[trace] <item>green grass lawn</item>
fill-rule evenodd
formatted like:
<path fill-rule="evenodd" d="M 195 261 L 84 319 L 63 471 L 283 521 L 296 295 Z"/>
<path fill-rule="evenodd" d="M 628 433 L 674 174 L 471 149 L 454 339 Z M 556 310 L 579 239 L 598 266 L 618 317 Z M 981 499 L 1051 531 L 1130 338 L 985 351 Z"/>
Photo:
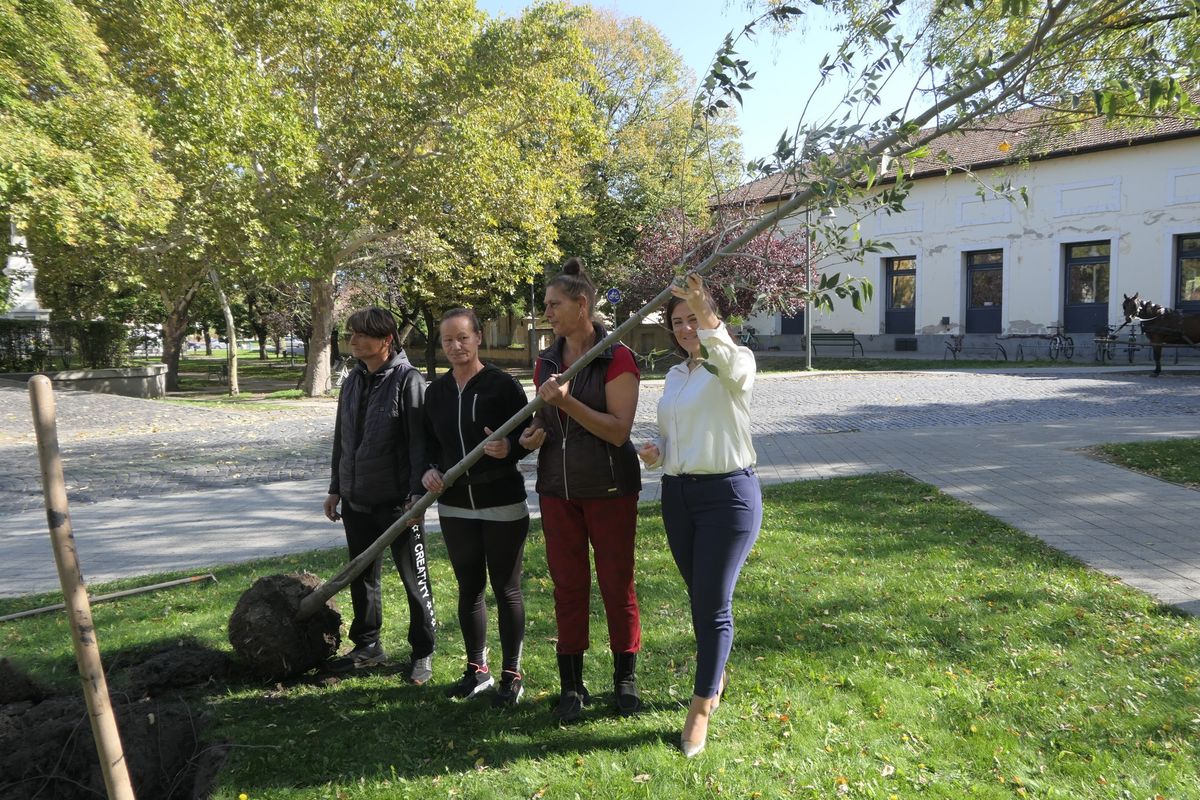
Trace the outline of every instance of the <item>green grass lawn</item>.
<path fill-rule="evenodd" d="M 735 607 L 737 633 L 728 694 L 713 720 L 708 750 L 688 762 L 675 749 L 691 689 L 693 646 L 685 593 L 666 547 L 657 506 L 644 506 L 639 524 L 638 581 L 645 640 L 638 671 L 648 712 L 627 720 L 611 713 L 611 671 L 603 622 L 594 618 L 585 678 L 597 701 L 581 723 L 560 729 L 547 716 L 557 685 L 553 651 L 552 590 L 537 529 L 526 554 L 526 701 L 508 713 L 494 712 L 485 701 L 454 703 L 441 694 L 462 669 L 451 573 L 437 536 L 432 537 L 432 568 L 443 627 L 432 687 L 405 686 L 398 666 L 339 681 L 206 687 L 196 696 L 217 723 L 214 733 L 235 743 L 216 797 L 283 798 L 716 798 L 1119 798 L 1180 800 L 1200 796 L 1196 743 L 1200 728 L 1200 625 L 984 515 L 903 476 L 884 474 L 768 488 L 763 532 L 741 577 Z M 343 564 L 341 552 L 322 552 L 217 571 L 220 581 L 95 606 L 100 646 L 107 656 L 188 635 L 225 649 L 225 622 L 237 598 L 258 575 L 305 568 L 329 578 Z M 67 687 L 78 685 L 63 615 L 45 615 L 0 626 L 2 651 L 26 670 Z M 403 662 L 405 617 L 398 577 L 387 573 L 385 647 Z M 43 603 L 51 597 L 0 601 L 0 614 Z"/>
<path fill-rule="evenodd" d="M 1125 467 L 1169 481 L 1200 489 L 1200 439 L 1175 440 L 1102 445 L 1094 449 L 1101 457 Z"/>

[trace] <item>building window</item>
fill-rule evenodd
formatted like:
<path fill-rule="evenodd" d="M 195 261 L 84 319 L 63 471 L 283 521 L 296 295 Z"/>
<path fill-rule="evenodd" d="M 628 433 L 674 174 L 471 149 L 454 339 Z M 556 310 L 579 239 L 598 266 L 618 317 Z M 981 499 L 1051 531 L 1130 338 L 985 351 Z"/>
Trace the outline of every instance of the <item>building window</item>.
<path fill-rule="evenodd" d="M 967 253 L 966 258 L 969 281 L 968 308 L 983 308 L 1000 307 L 1002 302 L 1002 277 L 1003 255 L 1001 250 Z"/>
<path fill-rule="evenodd" d="M 1176 293 L 1175 304 L 1179 309 L 1200 310 L 1200 234 L 1189 234 L 1178 237 L 1176 251 Z"/>
<path fill-rule="evenodd" d="M 895 310 L 906 309 L 915 308 L 916 277 L 916 257 L 900 257 L 886 259 L 886 271 L 888 278 L 888 307 Z"/>
<path fill-rule="evenodd" d="M 1067 305 L 1077 305 L 1107 303 L 1109 292 L 1109 270 L 1110 244 L 1106 242 L 1087 243 L 1068 245 L 1066 249 L 1066 268 L 1067 274 L 1066 299 Z"/>

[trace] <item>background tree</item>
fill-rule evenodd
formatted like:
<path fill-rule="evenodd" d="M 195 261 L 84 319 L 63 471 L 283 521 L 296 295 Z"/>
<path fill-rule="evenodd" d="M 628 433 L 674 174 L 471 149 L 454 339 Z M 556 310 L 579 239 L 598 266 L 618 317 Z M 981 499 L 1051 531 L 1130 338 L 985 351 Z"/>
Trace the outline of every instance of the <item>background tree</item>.
<path fill-rule="evenodd" d="M 307 251 L 294 226 L 269 224 L 287 217 L 288 193 L 277 190 L 299 181 L 311 152 L 311 137 L 302 125 L 296 125 L 295 99 L 280 92 L 267 67 L 273 56 L 255 36 L 239 35 L 239 22 L 267 8 L 256 5 L 235 8 L 212 0 L 183 4 L 165 0 L 84 1 L 109 47 L 108 60 L 113 70 L 144 100 L 155 135 L 168 144 L 163 161 L 183 188 L 167 231 L 137 246 L 134 272 L 164 296 L 164 360 L 168 365 L 168 387 L 175 386 L 180 345 L 189 327 L 189 306 L 201 281 L 212 281 L 214 270 L 220 283 L 230 287 L 249 280 L 276 281 L 294 280 L 308 270 Z M 231 369 L 231 387 L 236 385 L 236 369 Z"/>
<path fill-rule="evenodd" d="M 818 282 L 817 257 L 809 258 L 811 252 L 805 232 L 800 230 L 785 234 L 769 230 L 761 233 L 714 267 L 707 278 L 723 317 L 734 316 L 744 318 L 757 310 L 768 308 L 792 315 L 804 305 L 803 291 Z M 716 215 L 701 225 L 692 224 L 680 209 L 666 213 L 640 233 L 636 253 L 641 268 L 631 279 L 628 292 L 623 293 L 618 312 L 632 313 L 660 293 L 670 280 L 681 272 L 698 266 L 745 231 L 748 218 L 742 213 Z"/>
<path fill-rule="evenodd" d="M 517 20 L 488 21 L 467 1 L 439 2 L 304 2 L 229 10 L 225 19 L 238 51 L 251 56 L 273 95 L 286 100 L 289 125 L 303 145 L 295 174 L 281 173 L 260 161 L 255 167 L 261 186 L 258 196 L 272 261 L 303 265 L 311 290 L 313 324 L 305 386 L 310 395 L 325 391 L 329 381 L 329 340 L 333 324 L 335 278 L 341 273 L 365 268 L 377 253 L 367 246 L 382 240 L 409 239 L 430 260 L 419 262 L 423 270 L 457 269 L 464 283 L 475 268 L 525 276 L 554 251 L 554 221 L 572 203 L 574 166 L 588 139 L 588 122 L 573 79 L 580 51 L 562 7 L 537 6 Z"/>
<path fill-rule="evenodd" d="M 268 360 L 268 344 L 272 343 L 277 354 L 282 355 L 281 346 L 283 337 L 307 326 L 303 323 L 297 323 L 298 308 L 302 317 L 306 317 L 307 305 L 304 291 L 300 287 L 279 283 L 273 284 L 252 278 L 245 288 L 246 323 L 258 344 L 260 360 Z"/>
<path fill-rule="evenodd" d="M 423 241 L 410 236 L 379 240 L 366 249 L 361 267 L 341 273 L 344 283 L 338 306 L 347 310 L 368 305 L 379 305 L 393 310 L 400 325 L 402 341 L 414 330 L 419 330 L 424 337 L 424 358 L 427 374 L 432 378 L 436 373 L 437 324 L 443 313 L 451 308 L 465 305 L 473 308 L 482 320 L 507 313 L 514 304 L 525 305 L 528 291 L 527 276 L 541 270 L 542 250 L 527 245 L 514 252 L 525 252 L 521 272 L 514 273 L 509 264 L 471 262 L 471 246 L 465 242 L 455 243 L 445 238 L 431 237 Z"/>
<path fill-rule="evenodd" d="M 1019 105 L 1051 111 L 1055 122 L 1071 122 L 1097 115 L 1122 120 L 1124 124 L 1137 124 L 1165 114 L 1200 115 L 1187 89 L 1196 90 L 1193 83 L 1200 60 L 1200 11 L 1192 0 L 1085 0 L 1065 9 L 1058 23 L 1060 29 L 1080 34 L 1073 47 L 1061 51 L 1058 58 L 1040 58 L 1023 72 L 1014 100 Z M 1052 4 L 1017 0 L 1006 4 L 992 2 L 975 9 L 959 2 L 931 8 L 920 18 L 930 31 L 919 50 L 922 62 L 936 69 L 978 62 L 980 52 L 1010 52 L 1021 48 L 1036 32 L 1039 19 Z"/>
<path fill-rule="evenodd" d="M 559 246 L 566 253 L 583 256 L 600 285 L 627 287 L 638 273 L 637 242 L 642 230 L 656 223 L 671 209 L 680 209 L 689 225 L 703 225 L 711 196 L 735 185 L 741 177 L 742 157 L 737 127 L 721 115 L 708 120 L 695 116 L 693 102 L 697 86 L 695 77 L 659 31 L 639 18 L 621 18 L 606 10 L 588 7 L 578 26 L 591 59 L 584 86 L 596 123 L 604 132 L 603 145 L 585 168 L 583 190 L 587 205 L 560 223 Z"/>
<path fill-rule="evenodd" d="M 136 99 L 110 73 L 103 59 L 104 46 L 88 18 L 67 0 L 0 0 L 0 113 L 0 218 L 9 218 L 45 239 L 111 241 L 125 234 L 152 230 L 166 223 L 177 187 L 155 161 L 156 144 L 143 124 Z"/>

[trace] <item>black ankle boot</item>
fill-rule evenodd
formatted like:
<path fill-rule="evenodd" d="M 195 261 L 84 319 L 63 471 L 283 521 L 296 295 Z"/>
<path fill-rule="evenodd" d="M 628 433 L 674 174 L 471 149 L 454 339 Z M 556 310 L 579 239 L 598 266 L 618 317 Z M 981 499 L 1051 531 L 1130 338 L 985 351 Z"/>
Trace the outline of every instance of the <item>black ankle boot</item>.
<path fill-rule="evenodd" d="M 643 709 L 636 681 L 636 669 L 637 653 L 615 653 L 614 658 L 614 688 L 615 704 L 618 712 L 623 716 L 630 716 L 639 712 Z"/>
<path fill-rule="evenodd" d="M 557 704 L 552 711 L 552 718 L 564 723 L 575 721 L 581 716 L 583 707 L 590 701 L 590 697 L 583 683 L 583 654 L 566 655 L 558 654 L 557 659 L 560 675 L 561 694 Z"/>

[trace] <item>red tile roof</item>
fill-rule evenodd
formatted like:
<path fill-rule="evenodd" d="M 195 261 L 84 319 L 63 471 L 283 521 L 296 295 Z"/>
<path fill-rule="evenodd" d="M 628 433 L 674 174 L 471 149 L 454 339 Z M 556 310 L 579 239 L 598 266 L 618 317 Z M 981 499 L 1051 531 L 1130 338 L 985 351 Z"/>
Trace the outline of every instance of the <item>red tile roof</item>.
<path fill-rule="evenodd" d="M 1037 109 L 1027 109 L 984 120 L 934 141 L 930 148 L 932 156 L 905 166 L 914 179 L 944 174 L 948 166 L 976 170 L 1001 166 L 1027 159 L 1033 161 L 1072 156 L 1088 152 L 1141 145 L 1200 135 L 1200 121 L 1171 119 L 1158 121 L 1143 127 L 1111 127 L 1103 117 L 1092 117 L 1068 131 L 1044 122 L 1045 112 Z M 774 201 L 788 194 L 798 182 L 783 174 L 775 174 L 743 185 L 715 199 L 713 206 L 723 207 Z M 893 166 L 886 174 L 894 181 L 896 173 Z M 944 150 L 945 159 L 939 157 Z"/>

